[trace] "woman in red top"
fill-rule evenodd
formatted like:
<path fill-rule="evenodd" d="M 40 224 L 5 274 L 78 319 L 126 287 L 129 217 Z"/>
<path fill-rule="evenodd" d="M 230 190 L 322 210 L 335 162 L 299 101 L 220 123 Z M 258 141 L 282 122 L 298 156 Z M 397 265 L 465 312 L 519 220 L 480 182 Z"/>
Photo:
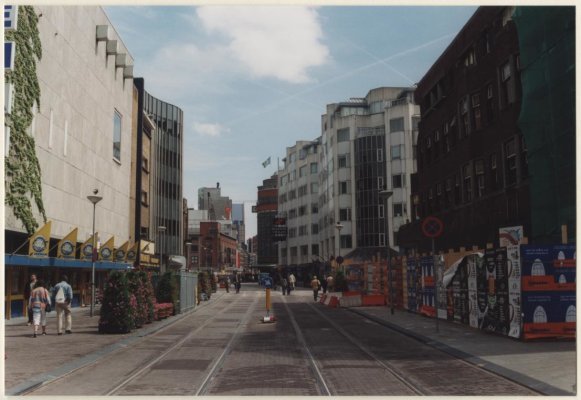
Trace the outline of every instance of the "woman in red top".
<path fill-rule="evenodd" d="M 46 308 L 47 304 L 51 304 L 50 297 L 48 290 L 44 288 L 44 284 L 42 281 L 38 280 L 35 285 L 35 286 L 30 295 L 29 303 L 32 310 L 33 316 L 34 333 L 32 337 L 37 338 L 38 325 L 42 324 L 42 334 L 46 336 Z"/>

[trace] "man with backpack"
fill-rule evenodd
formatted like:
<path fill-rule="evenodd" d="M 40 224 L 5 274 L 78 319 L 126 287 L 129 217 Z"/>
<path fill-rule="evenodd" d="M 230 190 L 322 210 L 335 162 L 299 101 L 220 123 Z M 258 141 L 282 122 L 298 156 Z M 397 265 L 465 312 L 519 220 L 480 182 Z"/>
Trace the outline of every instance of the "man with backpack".
<path fill-rule="evenodd" d="M 68 278 L 66 275 L 62 275 L 61 282 L 57 283 L 53 288 L 53 293 L 54 301 L 57 317 L 57 334 L 62 336 L 63 318 L 63 314 L 64 312 L 65 324 L 65 334 L 72 334 L 72 319 L 71 306 L 73 295 L 71 286 L 68 283 Z"/>

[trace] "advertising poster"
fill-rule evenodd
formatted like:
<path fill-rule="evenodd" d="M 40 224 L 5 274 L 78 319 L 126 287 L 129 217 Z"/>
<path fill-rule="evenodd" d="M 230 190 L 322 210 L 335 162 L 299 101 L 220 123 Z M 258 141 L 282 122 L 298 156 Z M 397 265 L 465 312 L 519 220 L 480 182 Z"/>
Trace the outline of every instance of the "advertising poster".
<path fill-rule="evenodd" d="M 521 270 L 520 247 L 517 245 L 507 246 L 507 258 L 508 284 L 509 312 L 509 331 L 508 336 L 516 338 L 520 338 L 521 334 L 521 325 L 522 321 L 521 314 Z"/>
<path fill-rule="evenodd" d="M 484 316 L 487 311 L 488 307 L 488 287 L 487 270 L 485 261 L 485 257 L 479 257 L 475 259 L 476 274 L 477 294 L 478 320 L 478 327 L 482 328 Z"/>
<path fill-rule="evenodd" d="M 523 330 L 522 335 L 526 339 L 549 337 L 575 337 L 576 323 L 575 245 L 538 246 L 524 245 L 521 247 L 522 265 L 522 300 Z"/>
<path fill-rule="evenodd" d="M 437 305 L 437 314 L 438 318 L 443 319 L 447 319 L 447 296 L 446 289 L 443 284 L 443 280 L 444 260 L 442 256 L 436 256 L 437 264 L 435 270 L 437 279 L 436 280 L 435 285 L 437 285 L 437 294 L 438 298 L 436 299 Z"/>
<path fill-rule="evenodd" d="M 407 260 L 407 271 L 406 278 L 408 283 L 407 286 L 408 295 L 407 300 L 407 309 L 413 311 L 417 311 L 417 302 L 416 297 L 417 293 L 417 287 L 416 283 L 417 279 L 416 268 L 416 259 L 410 256 Z"/>
<path fill-rule="evenodd" d="M 473 328 L 478 328 L 479 324 L 479 313 L 478 309 L 477 288 L 477 280 L 476 259 L 480 257 L 474 255 L 466 257 L 467 280 L 468 292 L 469 323 L 469 326 Z"/>
<path fill-rule="evenodd" d="M 429 316 L 435 316 L 436 309 L 435 306 L 435 291 L 433 270 L 434 266 L 433 261 L 433 257 L 429 256 L 421 257 L 420 262 L 422 275 L 421 276 L 421 287 L 422 291 L 421 293 L 422 303 L 419 309 L 420 313 Z"/>
<path fill-rule="evenodd" d="M 499 317 L 496 293 L 496 251 L 493 249 L 485 249 L 484 262 L 486 273 L 486 285 L 487 303 L 483 318 L 481 329 L 492 332 L 496 331 L 496 325 Z"/>
<path fill-rule="evenodd" d="M 497 312 L 498 317 L 495 332 L 504 335 L 508 334 L 510 321 L 509 312 L 508 278 L 507 262 L 506 261 L 507 257 L 506 248 L 502 248 L 496 249 L 495 259 L 496 265 L 496 280 L 495 284 L 496 288 Z"/>

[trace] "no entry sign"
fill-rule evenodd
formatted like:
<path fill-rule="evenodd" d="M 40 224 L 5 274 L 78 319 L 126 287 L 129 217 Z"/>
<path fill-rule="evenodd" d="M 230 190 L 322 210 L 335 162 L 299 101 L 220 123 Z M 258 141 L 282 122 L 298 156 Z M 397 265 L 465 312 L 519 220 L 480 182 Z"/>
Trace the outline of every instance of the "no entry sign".
<path fill-rule="evenodd" d="M 443 222 L 439 218 L 432 216 L 427 216 L 422 223 L 422 231 L 425 236 L 431 238 L 435 238 L 440 236 L 443 232 Z"/>

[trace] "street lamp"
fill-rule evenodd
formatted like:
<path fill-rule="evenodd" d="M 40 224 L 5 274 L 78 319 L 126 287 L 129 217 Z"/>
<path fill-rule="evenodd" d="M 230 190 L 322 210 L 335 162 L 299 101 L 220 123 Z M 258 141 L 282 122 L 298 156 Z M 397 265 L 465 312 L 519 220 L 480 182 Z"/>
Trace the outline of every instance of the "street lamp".
<path fill-rule="evenodd" d="M 189 272 L 190 271 L 191 257 L 191 248 L 192 242 L 188 241 L 185 242 L 186 250 L 186 268 Z"/>
<path fill-rule="evenodd" d="M 341 237 L 340 233 L 344 226 L 339 222 L 337 222 L 335 226 L 335 227 L 338 231 L 338 253 L 337 261 L 342 272 L 344 272 L 342 268 L 341 262 L 342 260 L 340 255 Z"/>
<path fill-rule="evenodd" d="M 166 230 L 167 228 L 164 226 L 158 226 L 158 229 L 157 229 L 160 234 L 160 275 L 165 271 L 163 268 L 163 242 L 162 237 L 163 239 L 163 234 Z"/>
<path fill-rule="evenodd" d="M 87 196 L 87 198 L 93 205 L 93 213 L 92 236 L 92 276 L 91 281 L 92 287 L 91 298 L 90 313 L 90 317 L 93 317 L 93 311 L 95 303 L 95 255 L 96 255 L 95 251 L 96 247 L 95 238 L 95 226 L 96 204 L 103 199 L 101 196 L 97 196 L 98 191 L 96 188 L 94 191 L 94 195 Z"/>
<path fill-rule="evenodd" d="M 384 214 L 385 222 L 386 233 L 387 255 L 386 261 L 387 259 L 388 278 L 389 292 L 390 308 L 390 312 L 393 316 L 394 312 L 393 295 L 393 284 L 391 267 L 390 256 L 390 240 L 388 218 L 388 199 L 393 195 L 393 191 L 383 190 L 379 192 L 380 199 L 385 200 Z"/>

